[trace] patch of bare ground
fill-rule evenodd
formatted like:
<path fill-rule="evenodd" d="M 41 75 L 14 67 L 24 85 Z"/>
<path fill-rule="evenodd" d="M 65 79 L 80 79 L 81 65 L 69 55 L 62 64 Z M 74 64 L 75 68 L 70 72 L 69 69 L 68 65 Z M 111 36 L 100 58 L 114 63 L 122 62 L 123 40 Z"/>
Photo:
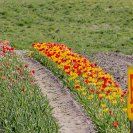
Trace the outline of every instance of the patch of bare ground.
<path fill-rule="evenodd" d="M 36 71 L 35 76 L 36 79 L 38 84 L 42 90 L 43 94 L 47 96 L 51 105 L 53 108 L 53 114 L 55 118 L 56 118 L 58 122 L 60 127 L 59 132 L 62 133 L 95 133 L 94 126 L 91 121 L 86 115 L 83 109 L 74 99 L 73 95 L 69 92 L 67 88 L 63 87 L 63 85 L 61 81 L 60 81 L 47 69 L 34 59 L 32 59 L 29 57 L 25 55 L 24 51 L 20 51 L 20 50 L 16 52 L 24 62 L 28 65 L 30 69 L 34 69 Z"/>
<path fill-rule="evenodd" d="M 119 84 L 120 86 L 123 90 L 127 89 L 127 70 L 128 66 L 133 65 L 133 55 L 126 55 L 119 53 L 108 52 L 104 53 L 98 53 L 93 55 L 93 57 L 100 67 L 102 67 L 106 72 L 110 73 Z"/>

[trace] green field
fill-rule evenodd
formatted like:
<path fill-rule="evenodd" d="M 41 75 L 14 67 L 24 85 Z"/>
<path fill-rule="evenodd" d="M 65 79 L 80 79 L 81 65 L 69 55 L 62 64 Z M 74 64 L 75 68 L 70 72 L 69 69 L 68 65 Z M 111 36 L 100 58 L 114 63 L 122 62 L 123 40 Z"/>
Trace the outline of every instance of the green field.
<path fill-rule="evenodd" d="M 133 54 L 133 1 L 131 0 L 70 0 L 38 0 L 21 0 L 0 0 L 0 40 L 6 39 L 10 41 L 16 48 L 23 49 L 23 48 L 27 49 L 31 48 L 31 44 L 37 42 L 53 42 L 64 43 L 71 47 L 75 50 L 80 51 L 85 51 L 87 54 L 99 51 L 109 51 L 122 52 L 128 54 Z"/>

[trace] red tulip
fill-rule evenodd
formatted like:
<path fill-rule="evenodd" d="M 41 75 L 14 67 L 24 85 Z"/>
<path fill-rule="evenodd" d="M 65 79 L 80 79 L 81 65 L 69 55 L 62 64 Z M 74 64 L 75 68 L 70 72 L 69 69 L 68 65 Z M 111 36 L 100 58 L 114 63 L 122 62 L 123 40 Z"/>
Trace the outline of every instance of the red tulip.
<path fill-rule="evenodd" d="M 28 65 L 25 65 L 25 68 L 28 68 Z"/>
<path fill-rule="evenodd" d="M 110 115 L 113 115 L 115 113 L 111 110 L 109 110 Z"/>
<path fill-rule="evenodd" d="M 31 74 L 35 74 L 35 70 L 30 71 L 33 73 Z"/>
<path fill-rule="evenodd" d="M 118 127 L 118 122 L 114 122 L 113 125 L 114 127 Z"/>
<path fill-rule="evenodd" d="M 22 88 L 22 92 L 25 92 L 26 90 L 26 88 Z"/>

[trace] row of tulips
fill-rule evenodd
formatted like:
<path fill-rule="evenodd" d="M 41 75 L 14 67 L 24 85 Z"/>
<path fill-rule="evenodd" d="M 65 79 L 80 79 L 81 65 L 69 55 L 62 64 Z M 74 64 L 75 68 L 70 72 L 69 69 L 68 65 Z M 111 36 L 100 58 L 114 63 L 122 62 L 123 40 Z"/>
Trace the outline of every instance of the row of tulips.
<path fill-rule="evenodd" d="M 83 105 L 88 115 L 91 117 L 97 128 L 95 129 L 97 130 L 101 133 L 119 133 L 117 132 L 125 133 L 129 132 L 129 123 L 127 117 L 127 110 L 126 106 L 127 98 L 127 91 L 122 91 L 122 90 L 112 76 L 106 72 L 95 63 L 93 63 L 86 58 L 81 55 L 74 52 L 73 52 L 71 48 L 69 48 L 63 44 L 47 43 L 37 43 L 32 45 L 34 47 L 34 51 L 33 56 L 40 61 L 50 69 L 58 76 L 61 78 L 74 94 L 79 102 Z"/>
<path fill-rule="evenodd" d="M 47 98 L 43 96 L 33 76 L 35 72 L 35 70 L 31 70 L 31 72 L 28 68 L 28 65 L 26 65 L 19 61 L 19 60 L 16 55 L 14 48 L 10 47 L 10 45 L 8 41 L 1 41 L 0 44 L 0 133 L 57 133 L 58 131 L 58 126 L 55 120 L 52 116 L 51 109 L 52 111 L 51 107 L 48 102 Z"/>

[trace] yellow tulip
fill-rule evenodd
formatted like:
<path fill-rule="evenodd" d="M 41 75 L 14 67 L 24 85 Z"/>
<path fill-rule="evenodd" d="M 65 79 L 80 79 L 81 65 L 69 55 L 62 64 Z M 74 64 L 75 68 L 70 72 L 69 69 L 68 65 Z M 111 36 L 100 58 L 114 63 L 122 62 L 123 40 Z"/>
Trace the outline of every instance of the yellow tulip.
<path fill-rule="evenodd" d="M 123 112 L 127 112 L 127 108 L 123 108 L 123 110 L 122 108 Z"/>
<path fill-rule="evenodd" d="M 106 107 L 106 104 L 101 104 L 101 107 L 104 108 Z"/>
<path fill-rule="evenodd" d="M 109 111 L 110 110 L 107 108 L 102 111 L 105 113 Z"/>
<path fill-rule="evenodd" d="M 93 95 L 89 95 L 88 97 L 88 101 L 89 100 L 93 99 L 94 96 Z"/>
<path fill-rule="evenodd" d="M 117 101 L 116 100 L 112 100 L 112 104 L 117 104 Z"/>
<path fill-rule="evenodd" d="M 82 91 L 82 95 L 86 95 L 88 93 L 84 91 L 83 93 Z"/>

